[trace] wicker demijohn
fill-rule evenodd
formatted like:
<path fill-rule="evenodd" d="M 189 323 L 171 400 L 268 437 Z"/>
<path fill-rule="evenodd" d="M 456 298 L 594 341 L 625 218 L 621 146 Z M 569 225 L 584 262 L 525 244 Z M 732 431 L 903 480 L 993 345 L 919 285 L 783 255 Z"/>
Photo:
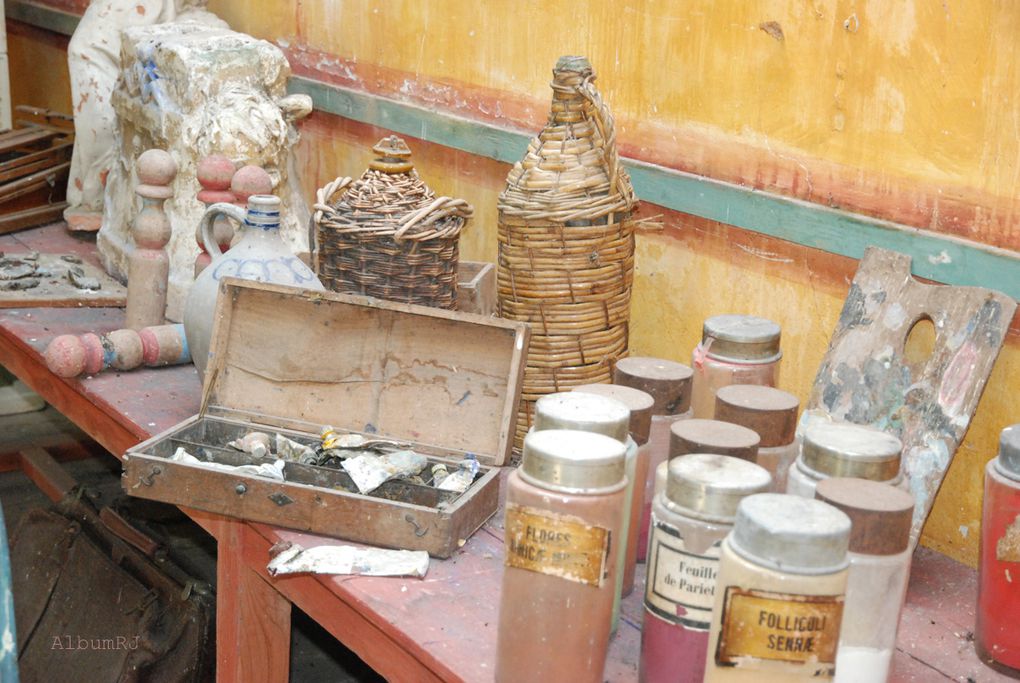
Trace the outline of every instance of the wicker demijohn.
<path fill-rule="evenodd" d="M 530 322 L 532 333 L 515 442 L 519 448 L 530 424 L 534 402 L 542 396 L 584 384 L 610 381 L 613 363 L 627 353 L 630 294 L 633 276 L 634 230 L 631 214 L 637 202 L 628 176 L 617 155 L 613 119 L 593 83 L 595 76 L 588 59 L 581 57 L 560 57 L 553 71 L 553 100 L 548 124 L 531 142 L 524 158 L 513 166 L 499 200 L 499 228 L 498 286 L 500 314 L 506 318 Z"/>
<path fill-rule="evenodd" d="M 456 299 L 459 234 L 473 210 L 465 200 L 436 196 L 419 177 L 410 160 L 411 152 L 401 137 L 391 136 L 380 141 L 372 150 L 378 155 L 358 180 L 342 176 L 318 191 L 314 215 L 317 273 L 324 286 L 332 291 L 367 295 L 383 299 L 450 309 L 454 308 Z"/>

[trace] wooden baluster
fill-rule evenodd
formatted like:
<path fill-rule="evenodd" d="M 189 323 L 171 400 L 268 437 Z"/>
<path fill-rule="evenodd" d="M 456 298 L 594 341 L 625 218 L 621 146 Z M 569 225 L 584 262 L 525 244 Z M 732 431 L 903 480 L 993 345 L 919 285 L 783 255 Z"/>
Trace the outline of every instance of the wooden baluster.
<path fill-rule="evenodd" d="M 130 370 L 144 365 L 150 367 L 188 363 L 191 359 L 182 324 L 167 324 L 142 328 L 138 330 L 122 329 L 99 335 L 92 333 L 81 335 L 62 335 L 55 338 L 48 346 L 44 354 L 47 366 L 54 374 L 63 377 L 75 377 L 83 373 L 92 375 L 110 367 L 120 370 Z"/>
<path fill-rule="evenodd" d="M 172 234 L 171 226 L 164 210 L 164 201 L 174 195 L 170 186 L 177 173 L 177 164 L 169 153 L 154 148 L 143 153 L 137 160 L 137 174 L 140 182 L 135 191 L 143 199 L 143 207 L 134 220 L 132 232 L 135 247 L 128 258 L 128 287 L 126 313 L 126 327 L 133 329 L 162 324 L 165 314 L 169 268 L 169 259 L 165 247 Z"/>
<path fill-rule="evenodd" d="M 215 203 L 224 202 L 233 203 L 236 199 L 234 193 L 230 191 L 231 181 L 236 169 L 234 163 L 224 155 L 214 154 L 202 159 L 197 166 L 197 178 L 202 188 L 197 195 L 197 199 L 205 204 L 207 208 Z M 213 235 L 221 250 L 226 252 L 234 235 L 234 228 L 229 219 L 221 215 L 213 222 Z M 205 250 L 199 223 L 196 227 L 196 238 L 200 251 L 195 261 L 194 274 L 196 278 L 211 261 L 211 257 Z"/>

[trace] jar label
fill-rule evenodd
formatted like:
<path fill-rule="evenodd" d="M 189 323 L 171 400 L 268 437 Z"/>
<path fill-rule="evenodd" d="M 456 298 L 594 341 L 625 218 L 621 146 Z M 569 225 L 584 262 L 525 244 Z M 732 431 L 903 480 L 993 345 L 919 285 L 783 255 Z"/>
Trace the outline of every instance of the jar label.
<path fill-rule="evenodd" d="M 507 504 L 505 516 L 505 526 L 507 543 L 505 565 L 595 586 L 601 586 L 606 576 L 610 536 L 609 529 L 587 524 L 583 519 L 536 508 Z"/>
<path fill-rule="evenodd" d="M 725 590 L 720 636 L 715 654 L 717 665 L 757 669 L 762 661 L 768 660 L 801 664 L 817 667 L 811 675 L 829 676 L 833 674 L 843 608 L 843 596 L 818 596 L 790 594 L 757 590 L 746 590 L 729 585 Z"/>
<path fill-rule="evenodd" d="M 1003 562 L 1020 562 L 1020 515 L 1017 515 L 1013 522 L 1006 529 L 1002 537 L 1000 537 L 996 544 L 996 560 Z"/>
<path fill-rule="evenodd" d="M 653 513 L 653 523 L 647 560 L 649 569 L 645 595 L 645 606 L 652 613 L 672 623 L 679 624 L 689 629 L 708 631 L 710 626 L 720 554 L 719 543 L 714 544 L 703 554 L 695 554 L 686 549 L 684 540 L 676 528 L 656 519 Z"/>

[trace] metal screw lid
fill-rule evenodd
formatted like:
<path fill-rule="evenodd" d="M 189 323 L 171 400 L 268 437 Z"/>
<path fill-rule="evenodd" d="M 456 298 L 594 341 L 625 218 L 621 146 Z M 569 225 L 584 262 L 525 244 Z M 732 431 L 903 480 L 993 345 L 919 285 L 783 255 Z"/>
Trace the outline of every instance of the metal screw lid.
<path fill-rule="evenodd" d="M 761 317 L 745 315 L 718 315 L 706 319 L 703 325 L 702 344 L 708 356 L 722 360 L 739 361 L 758 363 L 772 362 L 780 359 L 782 355 L 780 348 L 781 327 L 776 323 Z"/>
<path fill-rule="evenodd" d="M 892 481 L 899 474 L 902 443 L 898 438 L 881 430 L 869 426 L 838 422 L 813 424 L 806 429 L 800 457 L 804 466 L 825 477 L 854 477 L 878 481 Z"/>
<path fill-rule="evenodd" d="M 613 380 L 614 384 L 627 386 L 647 392 L 654 400 L 652 411 L 653 415 L 679 415 L 690 409 L 691 400 L 693 369 L 683 364 L 668 360 L 646 357 L 626 357 L 617 361 L 614 369 Z"/>
<path fill-rule="evenodd" d="M 626 405 L 617 400 L 589 393 L 560 392 L 543 396 L 535 403 L 534 430 L 539 431 L 553 429 L 570 429 L 603 434 L 623 443 L 628 439 L 630 412 Z"/>
<path fill-rule="evenodd" d="M 620 441 L 601 434 L 575 430 L 551 429 L 529 432 L 524 439 L 522 462 L 517 474 L 525 481 L 539 487 L 564 492 L 589 494 L 606 493 L 618 490 L 625 485 L 625 447 Z"/>
<path fill-rule="evenodd" d="M 673 458 L 690 453 L 708 453 L 731 456 L 755 462 L 760 438 L 753 430 L 734 424 L 715 420 L 699 419 L 677 421 L 671 425 L 669 458 Z"/>
<path fill-rule="evenodd" d="M 819 482 L 814 497 L 844 512 L 851 519 L 852 525 L 849 546 L 851 552 L 870 555 L 890 555 L 902 552 L 909 546 L 914 504 L 912 496 L 903 490 L 887 484 L 863 479 L 833 477 Z"/>
<path fill-rule="evenodd" d="M 736 514 L 739 502 L 746 496 L 766 491 L 771 483 L 771 476 L 768 471 L 756 464 L 725 455 L 697 453 L 680 456 L 669 461 L 666 488 L 666 497 L 669 502 L 696 516 L 731 523 Z"/>
<path fill-rule="evenodd" d="M 607 384 L 586 384 L 574 388 L 572 392 L 587 393 L 603 396 L 617 400 L 625 405 L 630 410 L 629 431 L 639 446 L 646 443 L 649 437 L 654 400 L 649 394 L 641 390 L 623 386 Z"/>
<path fill-rule="evenodd" d="M 1000 473 L 1012 479 L 1020 479 L 1020 423 L 1006 428 L 1001 432 L 1000 437 L 999 453 L 995 466 Z"/>
<path fill-rule="evenodd" d="M 761 493 L 746 497 L 739 504 L 732 533 L 728 536 L 730 546 L 739 555 L 751 562 L 778 571 L 799 574 L 827 574 L 839 571 L 848 566 L 847 552 L 851 528 L 850 518 L 841 511 L 823 502 L 785 494 Z"/>
<path fill-rule="evenodd" d="M 795 441 L 799 404 L 799 399 L 792 394 L 769 386 L 751 385 L 730 385 L 717 390 L 715 407 L 715 419 L 743 426 L 753 430 L 761 437 L 759 448 L 768 448 L 787 445 Z"/>

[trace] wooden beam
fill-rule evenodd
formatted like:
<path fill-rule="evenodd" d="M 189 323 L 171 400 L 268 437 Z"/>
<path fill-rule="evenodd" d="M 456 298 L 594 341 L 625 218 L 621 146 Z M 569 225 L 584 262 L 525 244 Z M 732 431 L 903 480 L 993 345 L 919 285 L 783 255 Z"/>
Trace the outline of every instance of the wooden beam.
<path fill-rule="evenodd" d="M 76 487 L 77 483 L 45 449 L 37 447 L 30 447 L 20 451 L 20 462 L 21 470 L 54 502 L 60 501 Z"/>

